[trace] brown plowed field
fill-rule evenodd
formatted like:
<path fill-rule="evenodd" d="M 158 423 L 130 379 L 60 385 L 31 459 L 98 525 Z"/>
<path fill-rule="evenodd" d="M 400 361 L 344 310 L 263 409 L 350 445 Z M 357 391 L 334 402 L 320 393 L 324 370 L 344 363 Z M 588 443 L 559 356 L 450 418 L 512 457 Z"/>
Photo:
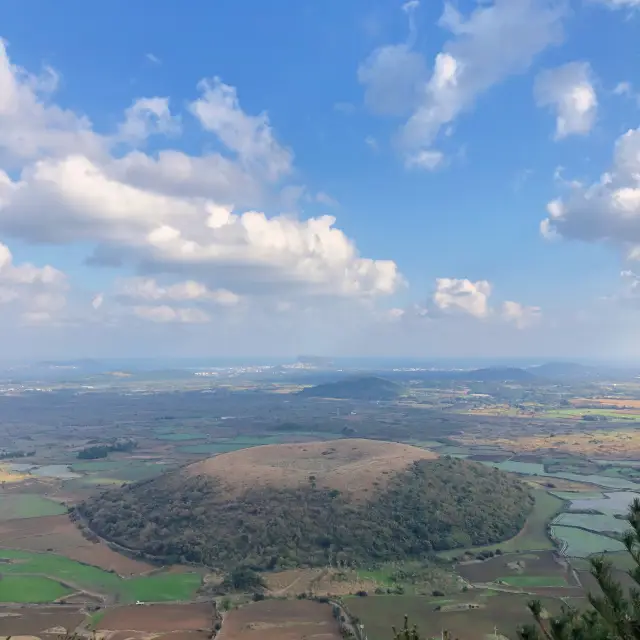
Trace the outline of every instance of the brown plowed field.
<path fill-rule="evenodd" d="M 45 631 L 54 629 L 56 627 L 62 628 L 72 631 L 85 619 L 85 615 L 79 609 L 62 607 L 22 607 L 20 608 L 1 608 L 0 613 L 0 636 L 11 636 L 30 635 L 40 637 L 57 636 L 61 634 L 44 634 Z"/>
<path fill-rule="evenodd" d="M 112 550 L 105 543 L 93 543 L 83 538 L 76 526 L 64 515 L 12 520 L 0 523 L 0 546 L 31 551 L 49 551 L 108 570 L 112 569 L 122 576 L 139 575 L 151 571 L 154 567 L 143 562 L 129 558 Z"/>
<path fill-rule="evenodd" d="M 508 554 L 497 556 L 484 561 L 476 561 L 457 565 L 456 570 L 463 577 L 473 583 L 485 583 L 492 582 L 501 578 L 520 575 L 527 576 L 556 576 L 564 578 L 569 585 L 574 582 L 571 573 L 568 568 L 555 561 L 553 552 L 539 551 L 521 554 Z"/>
<path fill-rule="evenodd" d="M 192 475 L 209 475 L 217 478 L 228 487 L 233 494 L 240 495 L 257 486 L 293 487 L 309 484 L 309 476 L 315 476 L 317 486 L 336 489 L 356 494 L 371 489 L 375 482 L 382 483 L 396 472 L 406 469 L 412 462 L 422 459 L 434 459 L 438 456 L 430 451 L 404 444 L 360 439 L 346 439 L 333 441 L 289 444 L 265 445 L 231 452 L 190 465 L 186 470 Z"/>
<path fill-rule="evenodd" d="M 109 608 L 98 625 L 98 630 L 155 632 L 194 631 L 210 628 L 212 619 L 212 606 L 207 603 L 198 604 L 136 605 Z"/>
<path fill-rule="evenodd" d="M 254 603 L 230 612 L 225 615 L 221 633 L 217 636 L 218 640 L 300 640 L 304 638 L 316 640 L 339 640 L 341 636 L 330 606 L 310 601 L 298 600 L 289 601 L 283 600 L 274 600 Z"/>
<path fill-rule="evenodd" d="M 354 594 L 360 591 L 374 591 L 378 584 L 371 580 L 363 580 L 358 576 L 356 571 L 339 571 L 335 569 L 295 569 L 266 574 L 265 578 L 269 589 L 272 595 L 293 597 L 301 593 L 312 593 L 317 596 L 334 595 L 345 595 Z M 336 574 L 340 574 L 340 579 L 336 579 Z"/>

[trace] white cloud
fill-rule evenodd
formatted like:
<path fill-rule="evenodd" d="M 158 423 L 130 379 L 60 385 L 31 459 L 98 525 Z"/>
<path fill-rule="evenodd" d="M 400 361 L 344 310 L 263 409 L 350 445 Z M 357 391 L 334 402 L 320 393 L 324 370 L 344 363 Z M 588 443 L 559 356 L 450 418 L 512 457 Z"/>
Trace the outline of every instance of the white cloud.
<path fill-rule="evenodd" d="M 444 160 L 444 155 L 442 152 L 434 150 L 428 150 L 424 149 L 407 156 L 405 160 L 405 166 L 408 168 L 417 168 L 429 170 L 433 170 L 441 166 Z"/>
<path fill-rule="evenodd" d="M 436 287 L 432 297 L 432 302 L 437 312 L 456 313 L 470 316 L 482 320 L 492 319 L 514 324 L 520 330 L 534 325 L 540 320 L 542 313 L 539 307 L 526 306 L 514 301 L 504 301 L 498 310 L 493 308 L 489 302 L 494 289 L 488 281 L 482 280 L 474 282 L 467 279 L 445 278 L 437 278 Z M 426 315 L 435 318 L 438 315 L 427 311 Z"/>
<path fill-rule="evenodd" d="M 539 307 L 525 306 L 517 302 L 511 301 L 505 301 L 502 306 L 502 315 L 505 320 L 512 322 L 519 328 L 523 329 L 531 326 L 539 321 L 541 317 L 541 310 Z"/>
<path fill-rule="evenodd" d="M 630 82 L 624 81 L 618 83 L 615 87 L 613 91 L 614 95 L 629 95 L 632 90 L 632 86 Z"/>
<path fill-rule="evenodd" d="M 574 134 L 583 135 L 589 133 L 595 123 L 598 104 L 597 97 L 589 64 L 585 62 L 572 62 L 552 70 L 541 72 L 536 79 L 535 88 L 535 95 L 538 106 L 549 107 L 556 113 L 556 122 L 555 139 L 561 139 Z"/>
<path fill-rule="evenodd" d="M 488 301 L 492 288 L 489 282 L 485 280 L 474 282 L 467 279 L 439 278 L 436 281 L 436 289 L 433 295 L 433 301 L 436 307 L 443 311 L 461 311 L 477 318 L 486 318 L 490 312 Z"/>
<path fill-rule="evenodd" d="M 0 242 L 0 304 L 2 308 L 2 315 L 15 314 L 28 324 L 51 322 L 64 307 L 66 303 L 67 280 L 65 274 L 50 266 L 37 267 L 29 263 L 15 264 L 11 252 L 7 246 Z"/>
<path fill-rule="evenodd" d="M 418 105 L 421 91 L 427 75 L 426 65 L 422 55 L 411 50 L 410 45 L 406 44 L 382 46 L 373 51 L 370 55 L 360 66 L 358 70 L 358 81 L 365 86 L 365 103 L 370 110 L 379 115 L 407 115 Z"/>
<path fill-rule="evenodd" d="M 92 300 L 91 305 L 94 310 L 98 310 L 103 305 L 104 301 L 104 295 L 103 293 L 99 293 L 94 296 Z"/>
<path fill-rule="evenodd" d="M 152 53 L 146 53 L 145 55 L 146 59 L 155 64 L 161 64 L 162 60 Z"/>
<path fill-rule="evenodd" d="M 339 206 L 339 202 L 325 192 L 321 191 L 315 194 L 315 201 L 328 207 L 334 208 Z"/>
<path fill-rule="evenodd" d="M 60 244 L 82 243 L 94 247 L 90 262 L 112 264 L 146 273 L 175 275 L 198 282 L 212 292 L 222 290 L 220 301 L 231 305 L 233 295 L 364 298 L 393 293 L 404 282 L 394 262 L 361 257 L 353 241 L 335 226 L 335 217 L 327 216 L 300 220 L 288 215 L 268 216 L 255 208 L 275 181 L 292 172 L 292 153 L 278 142 L 266 114 L 250 115 L 241 110 L 235 89 L 216 79 L 201 83 L 202 96 L 189 106 L 205 129 L 214 133 L 227 151 L 196 157 L 168 148 L 151 156 L 136 150 L 122 157 L 109 155 L 116 135 L 104 136 L 94 133 L 88 120 L 46 104 L 33 87 L 46 84 L 10 65 L 3 45 L 0 56 L 0 118 L 0 151 L 7 149 L 6 132 L 19 124 L 33 151 L 21 157 L 20 172 L 5 173 L 0 170 L 0 230 L 30 242 Z M 124 129 L 131 138 L 140 138 L 155 132 L 167 132 L 175 122 L 165 98 L 138 100 L 126 114 Z M 63 137 L 57 136 L 60 113 L 64 115 Z M 328 204 L 328 198 L 321 191 L 317 198 Z"/>
<path fill-rule="evenodd" d="M 252 167 L 260 168 L 268 180 L 276 180 L 286 175 L 292 170 L 293 153 L 277 142 L 267 114 L 263 113 L 257 116 L 248 115 L 241 109 L 235 88 L 223 83 L 218 77 L 200 82 L 199 87 L 203 96 L 190 104 L 190 109 L 206 130 L 214 133 L 226 147 L 237 154 L 240 161 Z"/>
<path fill-rule="evenodd" d="M 606 242 L 619 246 L 634 260 L 640 256 L 640 129 L 626 131 L 616 142 L 612 167 L 601 175 L 600 179 L 591 185 L 584 185 L 578 182 L 569 184 L 567 196 L 555 199 L 547 204 L 548 217 L 542 221 L 541 226 L 543 233 L 591 242 Z"/>
<path fill-rule="evenodd" d="M 372 151 L 376 152 L 379 150 L 379 146 L 377 141 L 375 137 L 369 135 L 365 137 L 365 143 Z"/>
<path fill-rule="evenodd" d="M 594 1 L 607 6 L 612 9 L 633 8 L 640 7 L 640 0 L 594 0 Z"/>
<path fill-rule="evenodd" d="M 135 101 L 125 112 L 125 119 L 119 128 L 118 137 L 122 140 L 133 143 L 140 142 L 155 134 L 170 135 L 179 134 L 181 126 L 180 118 L 171 114 L 168 98 L 155 97 L 153 98 L 141 98 Z"/>
<path fill-rule="evenodd" d="M 202 324 L 210 321 L 210 316 L 199 308 L 175 308 L 168 305 L 160 305 L 158 306 L 142 306 L 134 307 L 134 311 L 135 315 L 142 319 L 158 323 Z"/>
<path fill-rule="evenodd" d="M 210 302 L 222 306 L 236 306 L 241 301 L 241 297 L 231 291 L 224 289 L 211 290 L 204 284 L 191 280 L 180 282 L 162 287 L 155 279 L 140 277 L 126 279 L 120 282 L 117 293 L 124 298 L 136 301 L 151 301 L 156 302 L 160 301 L 179 302 Z"/>
<path fill-rule="evenodd" d="M 87 118 L 48 103 L 49 94 L 56 88 L 58 75 L 47 69 L 42 76 L 35 76 L 12 64 L 8 56 L 6 43 L 0 38 L 0 162 L 11 165 L 26 160 L 46 155 L 63 155 L 72 150 L 94 156 L 103 152 L 105 145 L 104 140 L 93 132 L 90 122 Z"/>
<path fill-rule="evenodd" d="M 472 108 L 480 95 L 512 75 L 526 71 L 537 55 L 563 38 L 562 22 L 568 10 L 567 0 L 495 0 L 489 3 L 483 3 L 466 16 L 447 2 L 439 25 L 453 34 L 435 58 L 431 76 L 425 79 L 423 58 L 409 44 L 384 47 L 375 51 L 359 70 L 359 77 L 367 86 L 367 101 L 376 111 L 386 113 L 401 113 L 406 109 L 411 110 L 411 116 L 402 129 L 398 144 L 411 159 L 424 151 L 433 153 L 433 146 L 441 132 L 445 133 L 460 114 Z M 387 95 L 396 81 L 401 85 L 396 92 L 402 99 Z M 431 169 L 430 162 L 424 168 Z"/>

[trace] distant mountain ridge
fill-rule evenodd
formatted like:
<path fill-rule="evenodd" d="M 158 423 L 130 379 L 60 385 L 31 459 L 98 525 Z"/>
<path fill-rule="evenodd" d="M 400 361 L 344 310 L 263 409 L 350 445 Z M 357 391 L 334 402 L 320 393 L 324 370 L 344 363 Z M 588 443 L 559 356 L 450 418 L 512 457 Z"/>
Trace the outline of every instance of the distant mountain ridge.
<path fill-rule="evenodd" d="M 309 397 L 320 397 L 340 399 L 369 400 L 375 401 L 384 400 L 393 400 L 404 393 L 404 387 L 397 383 L 375 376 L 363 376 L 365 377 L 350 378 L 340 381 L 322 384 L 306 388 L 299 392 L 299 395 Z"/>

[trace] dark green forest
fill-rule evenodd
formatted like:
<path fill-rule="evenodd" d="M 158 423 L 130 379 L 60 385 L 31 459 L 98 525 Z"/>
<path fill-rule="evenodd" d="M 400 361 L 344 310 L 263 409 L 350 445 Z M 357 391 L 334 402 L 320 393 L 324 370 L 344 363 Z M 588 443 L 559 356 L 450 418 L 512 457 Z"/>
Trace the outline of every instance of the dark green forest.
<path fill-rule="evenodd" d="M 255 488 L 238 498 L 230 499 L 218 482 L 210 477 L 189 477 L 180 470 L 149 480 L 109 490 L 77 506 L 80 517 L 100 536 L 146 555 L 162 558 L 166 561 L 188 561 L 226 569 L 241 564 L 257 569 L 266 569 L 333 564 L 366 565 L 377 562 L 425 557 L 435 551 L 465 546 L 495 543 L 514 536 L 522 527 L 534 501 L 521 482 L 499 471 L 477 463 L 447 458 L 419 461 L 394 476 L 384 488 L 372 487 L 367 501 L 354 501 L 340 491 L 318 488 L 312 475 L 309 484 L 298 488 Z"/>

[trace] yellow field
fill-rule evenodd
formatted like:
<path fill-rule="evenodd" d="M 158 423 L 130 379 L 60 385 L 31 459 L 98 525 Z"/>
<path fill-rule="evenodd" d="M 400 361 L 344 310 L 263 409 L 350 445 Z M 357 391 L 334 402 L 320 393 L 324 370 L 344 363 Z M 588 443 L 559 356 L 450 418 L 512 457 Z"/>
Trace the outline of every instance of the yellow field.
<path fill-rule="evenodd" d="M 509 435 L 495 437 L 451 436 L 463 446 L 484 445 L 489 445 L 511 451 L 522 452 L 538 452 L 546 450 L 564 451 L 575 454 L 579 453 L 596 457 L 620 459 L 640 459 L 640 430 L 630 428 L 604 431 L 598 430 L 584 432 L 578 431 L 561 433 L 551 436 L 549 434 Z"/>
<path fill-rule="evenodd" d="M 574 405 L 582 405 L 587 404 L 617 407 L 625 407 L 629 408 L 640 409 L 640 400 L 635 399 L 617 398 L 619 397 L 613 398 L 601 397 L 603 398 L 576 398 L 569 401 Z"/>
<path fill-rule="evenodd" d="M 20 482 L 24 480 L 27 476 L 24 474 L 10 471 L 8 467 L 0 465 L 0 483 L 11 483 Z"/>

